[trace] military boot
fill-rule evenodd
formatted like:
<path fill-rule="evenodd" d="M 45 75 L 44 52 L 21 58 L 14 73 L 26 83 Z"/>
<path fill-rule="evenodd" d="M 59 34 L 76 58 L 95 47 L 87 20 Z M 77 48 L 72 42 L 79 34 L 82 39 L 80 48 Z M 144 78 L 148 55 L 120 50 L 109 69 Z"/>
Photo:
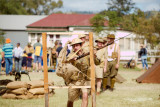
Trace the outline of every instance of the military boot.
<path fill-rule="evenodd" d="M 110 91 L 113 91 L 115 82 L 116 79 L 114 78 L 111 79 L 111 84 Z"/>
<path fill-rule="evenodd" d="M 73 102 L 69 101 L 67 103 L 67 107 L 73 107 Z"/>
<path fill-rule="evenodd" d="M 106 89 L 107 83 L 107 78 L 103 78 L 103 91 L 107 90 Z"/>

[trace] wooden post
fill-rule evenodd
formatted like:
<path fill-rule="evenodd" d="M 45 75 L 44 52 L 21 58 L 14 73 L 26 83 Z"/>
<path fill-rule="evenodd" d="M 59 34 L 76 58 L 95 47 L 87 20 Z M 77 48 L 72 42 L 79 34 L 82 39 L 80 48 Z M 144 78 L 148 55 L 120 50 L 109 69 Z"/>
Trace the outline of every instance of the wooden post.
<path fill-rule="evenodd" d="M 47 59 L 47 34 L 46 33 L 42 33 L 42 37 L 43 51 L 43 62 L 44 76 L 44 84 L 45 98 L 45 107 L 49 107 L 49 98 L 48 91 L 49 93 L 48 89 L 49 91 L 48 84 L 48 72 Z"/>
<path fill-rule="evenodd" d="M 90 53 L 90 58 L 91 72 L 91 88 L 92 102 L 92 107 L 96 107 L 96 102 L 95 89 L 95 71 L 94 58 L 93 44 L 93 34 L 91 31 L 89 34 L 89 39 Z"/>

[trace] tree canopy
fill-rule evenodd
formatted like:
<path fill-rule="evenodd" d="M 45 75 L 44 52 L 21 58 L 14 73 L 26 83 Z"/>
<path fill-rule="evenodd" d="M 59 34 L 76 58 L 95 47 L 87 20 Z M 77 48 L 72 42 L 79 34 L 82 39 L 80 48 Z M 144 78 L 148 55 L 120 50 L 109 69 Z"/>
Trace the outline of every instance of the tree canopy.
<path fill-rule="evenodd" d="M 4 34 L 5 34 L 0 28 L 0 44 L 4 44 L 5 43 L 5 39 Z"/>
<path fill-rule="evenodd" d="M 128 14 L 134 7 L 135 9 L 134 5 L 136 4 L 131 1 L 133 0 L 109 0 L 107 4 L 109 6 L 108 9 L 110 11 L 117 11 L 118 15 L 118 16 L 122 16 Z"/>
<path fill-rule="evenodd" d="M 58 0 L 15 0 L 17 1 L 13 0 L 0 0 L 0 14 L 22 14 L 27 15 L 25 14 L 38 15 L 43 15 L 41 14 L 47 15 L 53 13 L 53 11 L 55 8 L 59 8 L 63 6 L 63 1 L 61 0 L 56 1 Z"/>

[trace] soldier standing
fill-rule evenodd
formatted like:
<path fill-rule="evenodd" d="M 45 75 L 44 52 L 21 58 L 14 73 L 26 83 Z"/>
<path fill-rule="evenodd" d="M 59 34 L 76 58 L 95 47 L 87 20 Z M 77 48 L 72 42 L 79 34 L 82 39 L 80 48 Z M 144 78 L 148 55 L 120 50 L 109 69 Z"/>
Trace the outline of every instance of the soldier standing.
<path fill-rule="evenodd" d="M 83 34 L 81 34 L 80 36 L 79 34 L 79 39 L 81 39 L 83 41 L 82 46 L 83 52 L 88 53 L 89 51 L 89 40 L 88 42 L 89 38 L 87 39 L 86 40 L 87 35 Z"/>
<path fill-rule="evenodd" d="M 90 79 L 88 77 L 90 76 L 89 67 L 90 67 L 89 60 L 89 56 L 86 56 L 80 59 L 76 60 L 76 57 L 72 63 L 72 65 L 73 65 L 81 71 L 83 73 L 78 73 L 78 77 L 77 79 L 72 76 L 71 80 L 73 78 L 74 78 L 70 84 L 69 85 L 69 86 L 78 85 L 83 85 L 85 86 L 90 85 Z M 80 106 L 84 107 L 87 107 L 88 105 L 88 93 L 89 89 L 84 88 L 80 89 L 73 88 L 69 88 L 68 91 L 68 100 L 67 107 L 73 107 L 73 102 L 79 97 L 80 93 L 81 90 L 82 92 L 82 105 Z M 81 39 L 75 38 L 77 39 L 73 39 L 71 45 L 73 48 L 73 52 L 68 55 L 68 57 L 72 56 L 72 54 L 76 53 L 76 56 L 79 56 L 84 54 L 83 50 L 82 49 L 82 45 L 83 41 Z M 87 75 L 89 76 L 86 76 Z"/>
<path fill-rule="evenodd" d="M 105 52 L 106 50 L 106 48 L 104 48 L 99 50 L 96 52 L 97 59 L 98 58 L 99 59 L 99 63 L 95 63 L 96 65 L 96 73 L 95 71 L 96 76 L 97 88 L 97 95 L 101 94 L 100 93 L 101 86 L 103 77 L 104 61 L 106 59 L 107 53 Z M 102 48 L 103 46 L 104 41 L 103 40 L 102 38 L 97 38 L 95 41 L 97 44 L 96 48 L 99 49 L 97 48 Z"/>
<path fill-rule="evenodd" d="M 115 77 L 117 74 L 119 66 L 120 58 L 120 50 L 119 45 L 114 42 L 115 38 L 115 35 L 113 34 L 108 34 L 107 36 L 108 44 L 110 44 L 112 45 L 109 45 L 107 51 L 108 49 L 108 57 L 105 61 L 105 63 L 104 72 L 107 72 L 105 73 L 104 74 L 103 84 L 103 90 L 106 90 L 107 88 L 111 90 L 112 91 L 113 91 L 115 82 Z"/>

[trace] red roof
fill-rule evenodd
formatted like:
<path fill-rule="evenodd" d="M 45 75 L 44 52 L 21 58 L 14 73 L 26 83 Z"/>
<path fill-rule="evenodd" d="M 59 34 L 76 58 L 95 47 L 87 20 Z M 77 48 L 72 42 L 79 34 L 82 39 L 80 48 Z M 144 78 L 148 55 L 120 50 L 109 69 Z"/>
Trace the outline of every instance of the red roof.
<path fill-rule="evenodd" d="M 91 26 L 90 21 L 90 19 L 94 16 L 96 15 L 94 14 L 52 14 L 47 17 L 42 19 L 27 26 L 28 27 L 61 27 L 76 26 Z M 106 26 L 109 24 L 105 23 Z"/>

